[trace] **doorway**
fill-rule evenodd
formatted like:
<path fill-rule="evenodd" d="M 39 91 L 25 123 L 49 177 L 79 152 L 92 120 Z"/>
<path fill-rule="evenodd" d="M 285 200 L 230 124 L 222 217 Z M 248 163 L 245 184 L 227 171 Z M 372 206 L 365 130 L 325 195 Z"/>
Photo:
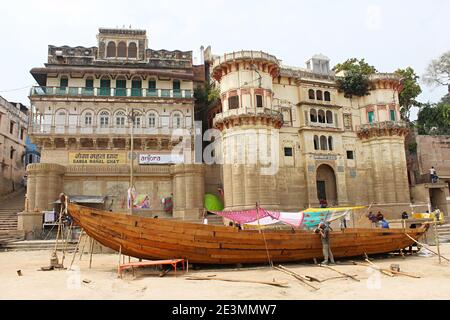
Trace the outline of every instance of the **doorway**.
<path fill-rule="evenodd" d="M 336 179 L 334 171 L 330 165 L 322 164 L 317 168 L 316 177 L 317 195 L 318 201 L 323 200 L 327 201 L 328 205 L 332 206 L 338 204 L 337 193 Z"/>

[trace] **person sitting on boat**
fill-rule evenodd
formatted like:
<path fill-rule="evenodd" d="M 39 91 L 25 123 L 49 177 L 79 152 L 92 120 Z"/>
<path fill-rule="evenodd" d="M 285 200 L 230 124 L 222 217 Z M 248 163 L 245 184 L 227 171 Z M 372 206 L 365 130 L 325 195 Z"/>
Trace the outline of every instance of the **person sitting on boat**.
<path fill-rule="evenodd" d="M 321 237 L 321 238 L 324 260 L 321 264 L 329 264 L 330 261 L 333 264 L 335 264 L 334 258 L 330 247 L 329 233 L 332 229 L 327 222 L 321 221 L 318 226 L 314 231 L 315 233 L 319 233 Z"/>
<path fill-rule="evenodd" d="M 405 210 L 402 214 L 402 219 L 404 219 L 405 220 L 409 218 L 408 214 Z"/>
<path fill-rule="evenodd" d="M 371 223 L 372 223 L 372 227 L 376 227 L 376 223 L 378 222 L 377 216 L 375 215 L 371 212 L 369 212 L 368 216 L 367 216 Z"/>
<path fill-rule="evenodd" d="M 382 228 L 389 228 L 389 222 L 383 218 L 380 222 L 381 229 Z"/>
<path fill-rule="evenodd" d="M 327 208 L 328 204 L 326 200 L 324 199 L 320 199 L 320 208 Z"/>

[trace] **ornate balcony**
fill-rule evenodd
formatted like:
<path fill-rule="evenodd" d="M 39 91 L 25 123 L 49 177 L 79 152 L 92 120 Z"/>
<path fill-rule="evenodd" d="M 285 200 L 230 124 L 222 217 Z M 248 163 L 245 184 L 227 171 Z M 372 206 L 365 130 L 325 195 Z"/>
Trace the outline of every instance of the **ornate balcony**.
<path fill-rule="evenodd" d="M 265 125 L 272 126 L 279 129 L 283 124 L 283 117 L 281 113 L 277 110 L 266 108 L 248 108 L 243 107 L 235 109 L 231 109 L 218 114 L 214 118 L 213 122 L 213 126 L 220 130 L 234 126 L 245 125 Z"/>
<path fill-rule="evenodd" d="M 388 136 L 397 135 L 402 136 L 406 135 L 409 130 L 409 126 L 406 122 L 402 121 L 386 121 L 382 122 L 376 122 L 364 124 L 356 127 L 356 130 L 359 138 L 363 139 L 364 138 L 369 138 L 379 136 Z"/>
<path fill-rule="evenodd" d="M 122 97 L 145 98 L 162 98 L 185 99 L 193 99 L 193 90 L 186 90 L 147 88 L 120 88 L 100 87 L 102 88 L 94 87 L 90 88 L 84 87 L 50 87 L 36 86 L 31 89 L 30 97 L 82 97 L 86 98 L 93 97 L 105 97 L 103 98 L 111 97 L 118 98 Z"/>

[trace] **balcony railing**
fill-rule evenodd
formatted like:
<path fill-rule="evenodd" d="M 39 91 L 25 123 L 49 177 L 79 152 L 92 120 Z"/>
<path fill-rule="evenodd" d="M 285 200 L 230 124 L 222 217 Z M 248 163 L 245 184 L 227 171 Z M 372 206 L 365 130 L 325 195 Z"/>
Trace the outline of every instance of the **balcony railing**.
<path fill-rule="evenodd" d="M 60 96 L 83 97 L 141 97 L 164 98 L 178 98 L 193 99 L 193 90 L 146 88 L 125 88 L 97 87 L 93 88 L 85 87 L 56 87 L 36 86 L 31 89 L 31 96 Z"/>
<path fill-rule="evenodd" d="M 361 125 L 356 127 L 357 132 L 358 131 L 367 131 L 371 129 L 384 129 L 405 128 L 409 128 L 408 123 L 407 123 L 403 121 L 384 121 L 382 122 L 375 122 L 364 124 Z"/>
<path fill-rule="evenodd" d="M 277 118 L 282 121 L 283 117 L 280 111 L 274 109 L 264 108 L 251 108 L 239 107 L 241 108 L 231 109 L 223 112 L 216 115 L 213 120 L 214 123 L 218 122 L 230 117 L 236 117 L 252 115 L 263 115 L 270 116 L 276 118 Z"/>
<path fill-rule="evenodd" d="M 42 135 L 79 135 L 83 136 L 102 135 L 129 135 L 131 131 L 129 126 L 117 127 L 88 126 L 66 125 L 53 125 L 35 124 L 29 127 L 29 134 Z M 173 130 L 178 129 L 170 126 L 159 126 L 155 127 L 133 127 L 133 135 L 166 135 L 171 134 Z M 191 135 L 193 131 L 191 126 L 179 128 L 181 129 L 188 130 Z"/>

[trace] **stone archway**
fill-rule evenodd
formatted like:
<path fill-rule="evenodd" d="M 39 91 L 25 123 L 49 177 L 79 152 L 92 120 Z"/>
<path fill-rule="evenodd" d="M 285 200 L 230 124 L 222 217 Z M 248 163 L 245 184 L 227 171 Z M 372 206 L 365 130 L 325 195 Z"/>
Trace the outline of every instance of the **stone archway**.
<path fill-rule="evenodd" d="M 326 164 L 322 164 L 317 168 L 316 175 L 317 196 L 318 202 L 322 199 L 326 200 L 329 206 L 336 205 L 338 204 L 337 191 L 336 178 L 335 173 L 332 167 Z"/>

